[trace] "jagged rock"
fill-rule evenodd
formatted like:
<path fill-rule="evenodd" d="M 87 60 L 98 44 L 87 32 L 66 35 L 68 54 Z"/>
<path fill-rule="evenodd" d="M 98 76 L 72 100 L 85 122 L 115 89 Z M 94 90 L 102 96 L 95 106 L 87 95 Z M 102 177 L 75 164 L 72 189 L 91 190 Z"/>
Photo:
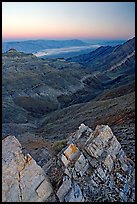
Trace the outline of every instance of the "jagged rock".
<path fill-rule="evenodd" d="M 68 194 L 66 195 L 64 199 L 66 203 L 67 202 L 84 202 L 84 198 L 82 194 L 81 190 L 79 186 L 76 182 L 73 181 L 72 183 L 72 187 Z"/>
<path fill-rule="evenodd" d="M 23 154 L 21 145 L 17 139 L 13 136 L 9 136 L 2 140 L 2 195 L 2 201 L 5 202 L 45 202 L 46 200 L 52 193 L 53 192 L 51 184 L 42 168 L 36 164 L 35 160 L 28 154 L 26 155 Z"/>
<path fill-rule="evenodd" d="M 70 179 L 68 176 L 64 176 L 63 178 L 63 182 L 59 189 L 58 188 L 57 195 L 58 197 L 60 202 L 80 202 L 84 201 L 84 198 L 82 194 L 81 190 L 79 186 L 75 181 Z"/>
<path fill-rule="evenodd" d="M 73 144 L 73 143 L 68 146 L 68 147 L 63 153 L 61 157 L 61 159 L 65 166 L 66 166 L 79 155 L 80 152 L 79 151 L 77 147 Z"/>
<path fill-rule="evenodd" d="M 64 176 L 63 178 L 63 182 L 59 189 L 58 189 L 57 193 L 58 199 L 59 197 L 60 202 L 63 202 L 65 198 L 65 197 L 71 188 L 72 183 L 70 178 L 68 176 Z"/>
<path fill-rule="evenodd" d="M 90 134 L 93 132 L 92 129 L 82 123 L 79 127 L 79 128 L 73 136 L 73 139 L 71 136 L 70 140 L 71 138 L 71 141 L 75 141 L 77 143 L 78 142 L 82 143 L 86 141 Z"/>
<path fill-rule="evenodd" d="M 79 128 L 77 132 L 76 131 L 77 137 L 76 139 L 79 139 L 83 132 L 90 131 L 88 132 L 92 131 L 90 128 L 82 123 Z"/>
<path fill-rule="evenodd" d="M 43 166 L 43 171 L 35 162 L 30 155 L 23 156 L 20 143 L 13 137 L 8 137 L 3 140 L 3 165 L 2 169 L 3 173 L 3 188 L 2 190 L 4 202 L 15 201 L 19 202 L 30 201 L 38 202 L 36 201 L 65 202 L 135 202 L 135 173 L 134 162 L 127 157 L 116 137 L 108 125 L 98 125 L 94 131 L 82 124 L 74 136 L 72 141 L 72 134 L 68 140 L 68 145 L 61 150 L 56 157 L 52 158 Z M 45 175 L 44 171 L 50 178 L 53 188 Z M 78 134 L 79 131 L 80 137 Z"/>
<path fill-rule="evenodd" d="M 70 185 L 67 184 L 67 191 L 65 191 L 66 187 L 64 181 L 59 188 L 57 195 L 59 196 L 59 201 L 71 202 L 84 201 L 92 202 L 95 201 L 103 201 L 116 202 L 114 201 L 126 202 L 130 200 L 134 200 L 134 189 L 131 195 L 131 189 L 134 184 L 133 180 L 134 176 L 134 166 L 132 162 L 127 158 L 120 144 L 111 129 L 108 125 L 98 125 L 94 131 L 90 131 L 89 137 L 86 141 L 81 139 L 81 131 L 84 137 L 86 133 L 87 127 L 82 124 L 79 129 L 76 133 L 72 143 L 67 146 L 58 156 L 62 163 L 65 167 L 64 174 L 66 175 Z M 73 189 L 72 187 L 75 182 L 77 187 L 81 193 L 79 199 L 75 199 L 75 188 Z M 85 142 L 80 149 L 78 147 L 82 141 Z M 60 193 L 61 190 L 66 193 Z"/>
<path fill-rule="evenodd" d="M 82 176 L 83 176 L 86 171 L 87 170 L 89 165 L 87 159 L 85 159 L 84 155 L 81 153 L 80 157 L 78 159 L 75 164 L 75 171 L 79 173 L 81 177 Z"/>

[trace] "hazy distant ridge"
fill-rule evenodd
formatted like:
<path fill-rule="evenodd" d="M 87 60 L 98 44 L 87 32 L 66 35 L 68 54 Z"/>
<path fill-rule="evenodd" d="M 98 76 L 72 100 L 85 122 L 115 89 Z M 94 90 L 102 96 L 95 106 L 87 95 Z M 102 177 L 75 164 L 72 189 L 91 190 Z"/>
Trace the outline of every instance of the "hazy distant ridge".
<path fill-rule="evenodd" d="M 17 51 L 21 51 L 27 53 L 32 53 L 44 50 L 44 49 L 61 48 L 69 47 L 74 46 L 85 46 L 89 44 L 87 43 L 77 39 L 72 39 L 74 40 L 31 40 L 16 42 L 3 42 L 2 45 L 2 52 L 5 52 L 12 48 L 16 49 Z"/>

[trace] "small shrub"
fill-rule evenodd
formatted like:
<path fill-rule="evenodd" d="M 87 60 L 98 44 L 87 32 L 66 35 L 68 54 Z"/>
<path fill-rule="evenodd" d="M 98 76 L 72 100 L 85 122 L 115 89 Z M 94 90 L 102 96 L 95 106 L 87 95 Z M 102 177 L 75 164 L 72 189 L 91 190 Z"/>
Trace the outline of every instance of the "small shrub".
<path fill-rule="evenodd" d="M 58 154 L 67 144 L 67 140 L 65 139 L 63 140 L 55 141 L 52 147 L 55 154 Z"/>

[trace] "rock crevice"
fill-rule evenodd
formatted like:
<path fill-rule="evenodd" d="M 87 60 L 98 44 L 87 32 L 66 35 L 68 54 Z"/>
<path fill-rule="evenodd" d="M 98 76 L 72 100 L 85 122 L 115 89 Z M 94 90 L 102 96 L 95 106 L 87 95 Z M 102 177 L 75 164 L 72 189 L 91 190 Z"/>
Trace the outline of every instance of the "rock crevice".
<path fill-rule="evenodd" d="M 2 201 L 5 202 L 44 202 L 51 195 L 53 191 L 52 186 L 46 175 L 44 171 L 41 167 L 37 165 L 35 161 L 29 154 L 25 156 L 22 152 L 22 148 L 21 145 L 18 141 L 14 136 L 7 136 L 2 142 L 3 149 L 2 154 L 3 159 L 2 172 Z"/>

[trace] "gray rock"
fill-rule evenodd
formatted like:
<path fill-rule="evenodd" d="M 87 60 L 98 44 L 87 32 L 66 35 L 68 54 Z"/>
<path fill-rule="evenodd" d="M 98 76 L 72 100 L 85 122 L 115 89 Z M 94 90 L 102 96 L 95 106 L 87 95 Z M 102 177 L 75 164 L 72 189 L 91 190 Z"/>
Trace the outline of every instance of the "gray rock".
<path fill-rule="evenodd" d="M 80 157 L 78 159 L 75 164 L 75 170 L 80 173 L 81 176 L 83 176 L 86 171 L 87 170 L 89 165 L 87 160 L 85 158 L 83 154 L 81 153 Z"/>
<path fill-rule="evenodd" d="M 64 200 L 66 201 L 64 202 L 84 202 L 84 198 L 82 194 L 81 190 L 79 186 L 76 182 L 73 182 L 72 188 L 71 188 L 70 192 L 66 195 Z"/>
<path fill-rule="evenodd" d="M 98 175 L 101 179 L 101 180 L 105 181 L 106 179 L 106 175 L 102 168 L 100 167 L 96 169 L 97 176 Z"/>
<path fill-rule="evenodd" d="M 108 168 L 110 172 L 111 172 L 111 171 L 113 167 L 113 161 L 112 157 L 108 154 L 104 161 L 104 163 L 106 167 L 107 168 Z"/>
<path fill-rule="evenodd" d="M 71 180 L 68 176 L 64 176 L 63 178 L 63 182 L 59 189 L 58 189 L 57 193 L 56 193 L 58 197 L 60 202 L 64 202 L 65 197 L 67 193 L 68 193 L 71 188 L 72 184 Z"/>
<path fill-rule="evenodd" d="M 83 133 L 87 133 L 85 134 L 88 135 L 92 133 L 92 129 L 82 123 L 79 127 L 79 128 L 76 132 L 74 136 L 75 141 L 78 141 L 81 137 Z"/>
<path fill-rule="evenodd" d="M 112 132 L 109 126 L 102 125 L 98 125 L 95 130 L 89 136 L 84 144 L 84 148 L 79 150 L 81 154 L 74 157 L 76 158 L 71 160 L 71 155 L 69 150 L 70 146 L 67 150 L 69 160 L 68 162 L 67 169 L 65 172 L 71 180 L 71 188 L 68 184 L 69 188 L 67 193 L 63 194 L 63 198 L 65 202 L 69 202 L 73 201 L 74 202 L 81 201 L 82 196 L 83 194 L 87 201 L 91 202 L 94 201 L 122 201 L 126 202 L 129 198 L 131 186 L 133 186 L 133 177 L 132 173 L 133 169 L 132 162 L 129 162 L 116 137 Z M 77 187 L 82 194 L 77 200 L 75 196 L 75 188 L 73 184 L 77 181 L 79 187 Z M 79 129 L 85 130 L 85 126 L 83 124 Z M 78 144 L 77 142 L 74 149 L 76 150 Z M 66 186 L 61 190 L 65 191 Z M 134 191 L 132 196 L 134 198 Z M 83 141 L 79 140 L 79 143 Z M 64 163 L 65 167 L 67 165 Z M 130 175 L 128 174 L 130 170 Z"/>
<path fill-rule="evenodd" d="M 88 151 L 91 155 L 92 156 L 96 158 L 98 158 L 103 152 L 105 147 L 108 143 L 108 142 L 113 136 L 113 134 L 111 130 L 108 126 L 106 126 L 100 125 L 102 126 L 97 126 L 93 134 L 95 138 L 92 141 L 87 148 Z"/>

